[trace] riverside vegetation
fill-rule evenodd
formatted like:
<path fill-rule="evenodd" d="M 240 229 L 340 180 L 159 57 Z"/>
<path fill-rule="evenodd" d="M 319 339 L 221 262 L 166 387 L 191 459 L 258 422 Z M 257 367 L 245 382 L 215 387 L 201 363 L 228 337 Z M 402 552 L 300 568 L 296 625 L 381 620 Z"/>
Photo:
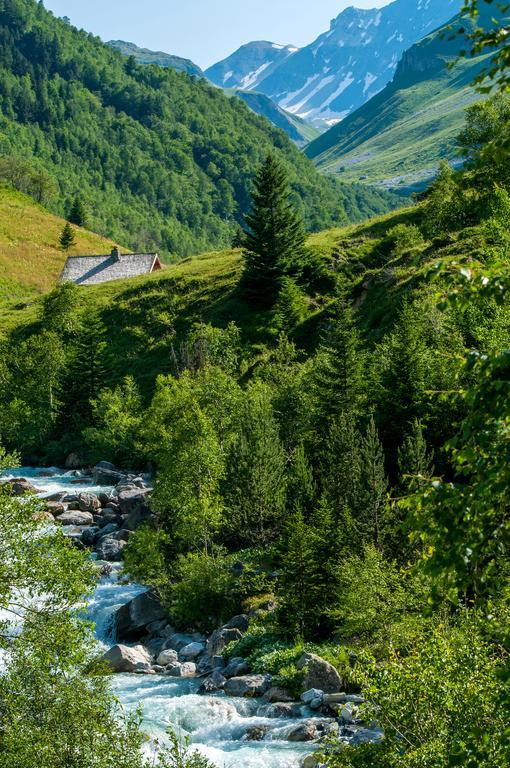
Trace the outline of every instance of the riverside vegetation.
<path fill-rule="evenodd" d="M 349 693 L 362 693 L 366 703 L 350 712 L 358 721 L 382 726 L 384 740 L 353 747 L 334 738 L 318 743 L 315 762 L 336 768 L 499 768 L 510 761 L 508 522 L 510 378 L 509 329 L 510 182 L 507 153 L 510 118 L 508 97 L 501 95 L 469 108 L 459 144 L 467 162 L 460 173 L 445 165 L 420 204 L 360 226 L 307 237 L 299 213 L 293 208 L 284 166 L 272 153 L 259 169 L 242 249 L 189 261 L 153 278 L 81 292 L 72 285 L 59 286 L 36 306 L 16 311 L 0 357 L 0 438 L 8 451 L 19 450 L 34 461 L 58 462 L 73 450 L 85 465 L 105 458 L 123 467 L 144 468 L 150 461 L 156 471 L 150 518 L 131 535 L 123 552 L 128 575 L 156 589 L 172 623 L 182 630 L 210 632 L 241 612 L 252 615 L 248 630 L 224 655 L 245 660 L 255 673 L 268 673 L 291 698 L 304 689 L 303 652 L 316 653 L 334 665 Z M 17 639 L 4 645 L 13 658 L 0 686 L 1 711 L 24 714 L 1 719 L 0 758 L 10 765 L 41 766 L 139 766 L 140 735 L 135 722 L 119 723 L 103 677 L 96 676 L 86 651 L 86 631 L 71 609 L 90 586 L 91 565 L 62 538 L 40 535 L 20 544 L 19 528 L 37 528 L 32 508 L 14 501 L 3 489 L 1 525 L 7 549 L 0 574 L 3 609 L 12 604 L 12 585 L 51 597 Z M 160 764 L 187 767 L 208 765 L 175 742 Z M 85 741 L 72 752 L 78 714 Z M 55 657 L 66 674 L 55 677 Z M 107 751 L 105 732 L 116 735 Z"/>

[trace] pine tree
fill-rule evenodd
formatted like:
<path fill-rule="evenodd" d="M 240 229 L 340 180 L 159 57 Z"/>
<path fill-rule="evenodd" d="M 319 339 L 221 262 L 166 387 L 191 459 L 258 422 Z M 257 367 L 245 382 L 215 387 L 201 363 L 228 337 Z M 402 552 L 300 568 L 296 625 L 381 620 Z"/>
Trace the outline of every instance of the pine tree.
<path fill-rule="evenodd" d="M 331 424 L 323 447 L 320 452 L 322 488 L 327 497 L 332 509 L 336 526 L 340 527 L 346 539 L 352 539 L 355 535 L 353 524 L 353 518 L 360 504 L 361 464 L 362 460 L 360 446 L 362 440 L 353 414 L 349 412 L 338 415 Z"/>
<path fill-rule="evenodd" d="M 308 304 L 306 296 L 301 290 L 294 279 L 289 277 L 282 277 L 281 286 L 275 310 L 275 325 L 277 330 L 285 333 L 292 330 L 303 321 L 306 314 Z"/>
<path fill-rule="evenodd" d="M 302 218 L 294 209 L 290 201 L 291 194 L 286 171 L 275 155 L 270 154 L 260 169 L 254 183 L 251 212 L 245 217 L 248 230 L 246 234 L 244 256 L 245 262 L 242 284 L 243 291 L 258 305 L 272 306 L 277 298 L 281 285 L 282 277 L 286 275 L 298 275 L 303 267 L 306 234 Z"/>
<path fill-rule="evenodd" d="M 76 244 L 74 232 L 69 222 L 66 222 L 61 234 L 59 240 L 60 245 L 63 251 L 67 252 L 70 248 Z"/>
<path fill-rule="evenodd" d="M 348 412 L 355 416 L 360 414 L 364 394 L 363 369 L 363 360 L 360 348 L 360 339 L 352 317 L 352 312 L 345 298 L 341 296 L 335 303 L 329 329 L 322 342 L 317 355 L 312 377 L 312 387 L 314 403 L 314 418 L 317 434 L 323 434 L 337 417 Z"/>
<path fill-rule="evenodd" d="M 387 517 L 388 502 L 387 498 L 388 482 L 385 472 L 385 462 L 383 449 L 374 420 L 372 417 L 361 445 L 361 467 L 360 502 L 356 515 L 356 523 L 364 543 L 373 543 L 379 551 L 382 547 L 382 531 L 384 522 Z"/>
<path fill-rule="evenodd" d="M 87 216 L 85 206 L 81 197 L 77 195 L 74 200 L 70 209 L 68 220 L 70 223 L 80 227 L 85 227 L 87 223 Z"/>
<path fill-rule="evenodd" d="M 317 559 L 316 545 L 317 539 L 314 529 L 306 524 L 302 511 L 298 509 L 289 519 L 283 535 L 281 550 L 281 564 L 277 590 L 278 604 L 278 623 L 284 634 L 293 639 L 306 639 L 316 634 L 319 616 L 317 607 L 319 595 L 319 570 L 321 566 Z"/>
<path fill-rule="evenodd" d="M 414 419 L 410 426 L 410 430 L 398 452 L 398 457 L 400 481 L 400 486 L 404 492 L 411 492 L 419 486 L 420 482 L 420 478 L 429 478 L 434 473 L 432 454 L 428 451 L 426 441 L 423 432 L 422 425 L 418 419 Z"/>

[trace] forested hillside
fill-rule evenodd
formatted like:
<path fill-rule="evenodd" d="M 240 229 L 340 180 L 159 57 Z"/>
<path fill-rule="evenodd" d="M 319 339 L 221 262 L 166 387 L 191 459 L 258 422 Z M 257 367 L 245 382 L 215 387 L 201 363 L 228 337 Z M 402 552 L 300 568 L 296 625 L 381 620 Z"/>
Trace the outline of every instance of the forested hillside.
<path fill-rule="evenodd" d="M 37 0 L 5 0 L 0 7 L 0 154 L 33 157 L 57 179 L 60 192 L 52 205 L 62 215 L 73 196 L 79 192 L 91 206 L 90 227 L 133 248 L 161 250 L 165 254 L 183 256 L 212 246 L 229 244 L 249 200 L 249 190 L 255 167 L 272 147 L 280 152 L 290 174 L 297 204 L 301 207 L 311 230 L 388 210 L 388 199 L 376 192 L 339 186 L 321 177 L 285 136 L 238 101 L 229 100 L 216 89 L 169 69 L 138 66 L 84 31 L 79 32 L 51 15 Z"/>

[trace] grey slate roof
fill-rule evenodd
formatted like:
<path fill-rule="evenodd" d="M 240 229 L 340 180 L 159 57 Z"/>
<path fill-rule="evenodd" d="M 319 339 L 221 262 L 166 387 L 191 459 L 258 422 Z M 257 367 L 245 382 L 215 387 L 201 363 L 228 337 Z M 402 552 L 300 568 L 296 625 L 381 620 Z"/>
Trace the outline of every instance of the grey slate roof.
<path fill-rule="evenodd" d="M 60 282 L 73 282 L 79 285 L 90 285 L 147 274 L 162 267 L 157 253 L 129 254 L 120 254 L 114 250 L 108 255 L 74 256 L 68 257 L 60 278 Z"/>

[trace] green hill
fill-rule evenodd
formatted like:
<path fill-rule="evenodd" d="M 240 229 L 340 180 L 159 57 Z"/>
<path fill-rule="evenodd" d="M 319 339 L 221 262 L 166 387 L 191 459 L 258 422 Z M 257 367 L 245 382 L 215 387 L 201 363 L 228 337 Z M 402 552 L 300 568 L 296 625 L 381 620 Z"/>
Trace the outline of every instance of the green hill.
<path fill-rule="evenodd" d="M 61 214 L 78 191 L 91 207 L 90 228 L 136 249 L 159 250 L 163 255 L 184 256 L 209 248 L 228 245 L 249 204 L 250 183 L 256 168 L 270 151 L 279 152 L 288 169 L 297 200 L 311 229 L 363 218 L 367 213 L 388 210 L 393 201 L 377 192 L 347 189 L 319 176 L 312 165 L 282 132 L 208 84 L 172 70 L 153 66 L 139 66 L 91 35 L 57 19 L 35 0 L 5 0 L 0 7 L 0 154 L 36 158 L 57 179 L 61 195 L 54 211 Z"/>
<path fill-rule="evenodd" d="M 345 181 L 360 181 L 407 193 L 417 188 L 421 188 L 434 176 L 440 159 L 455 160 L 457 153 L 456 138 L 463 125 L 466 107 L 481 97 L 471 86 L 475 77 L 486 64 L 488 55 L 456 61 L 466 41 L 462 35 L 455 35 L 445 26 L 408 50 L 401 61 L 392 83 L 349 117 L 306 147 L 306 153 L 322 171 L 339 175 Z"/>
<path fill-rule="evenodd" d="M 138 63 L 148 65 L 152 64 L 166 68 L 171 68 L 179 72 L 184 72 L 190 75 L 201 78 L 205 76 L 200 67 L 190 60 L 177 56 L 163 52 L 142 48 L 133 43 L 119 40 L 106 42 L 108 46 L 119 51 L 124 55 L 128 57 L 133 56 Z"/>
<path fill-rule="evenodd" d="M 53 288 L 62 270 L 66 257 L 59 246 L 59 238 L 65 222 L 50 213 L 27 196 L 6 187 L 0 186 L 0 307 L 34 297 Z M 76 243 L 69 251 L 69 255 L 80 254 L 108 253 L 113 246 L 113 242 L 86 230 L 74 227 Z"/>

